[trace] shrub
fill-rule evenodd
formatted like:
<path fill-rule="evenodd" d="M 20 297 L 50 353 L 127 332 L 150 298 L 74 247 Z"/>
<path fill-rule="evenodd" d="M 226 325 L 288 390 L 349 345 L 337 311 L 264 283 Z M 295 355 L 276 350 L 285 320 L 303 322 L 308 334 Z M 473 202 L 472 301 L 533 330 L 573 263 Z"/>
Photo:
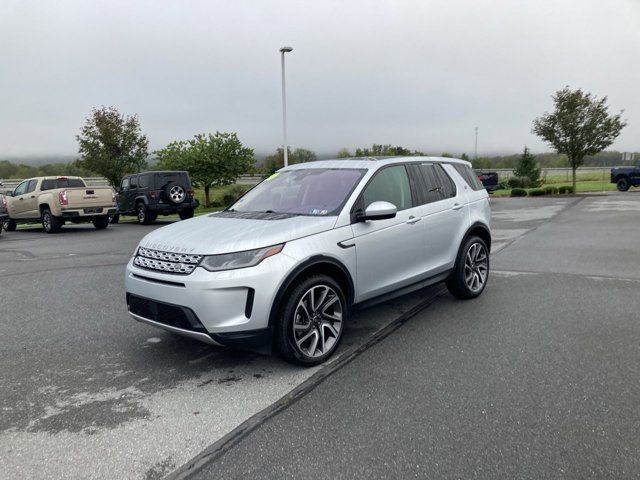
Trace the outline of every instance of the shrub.
<path fill-rule="evenodd" d="M 530 186 L 529 184 L 530 182 L 528 178 L 524 177 L 511 177 L 508 181 L 508 186 L 511 188 L 526 188 Z"/>
<path fill-rule="evenodd" d="M 547 186 L 544 188 L 546 195 L 557 194 L 558 192 L 558 188 L 553 186 Z"/>
<path fill-rule="evenodd" d="M 222 197 L 222 206 L 227 206 L 232 204 L 251 187 L 247 185 L 235 184 L 226 188 L 226 190 Z"/>
<path fill-rule="evenodd" d="M 565 186 L 560 186 L 558 189 L 558 193 L 561 194 L 570 194 L 574 193 L 573 191 L 573 187 L 564 185 Z"/>
<path fill-rule="evenodd" d="M 529 191 L 528 194 L 530 196 L 541 196 L 546 194 L 547 193 L 545 189 L 537 188 L 539 189 L 534 189 Z"/>
<path fill-rule="evenodd" d="M 527 192 L 525 189 L 521 188 L 513 188 L 511 191 L 511 197 L 520 197 L 527 196 Z"/>

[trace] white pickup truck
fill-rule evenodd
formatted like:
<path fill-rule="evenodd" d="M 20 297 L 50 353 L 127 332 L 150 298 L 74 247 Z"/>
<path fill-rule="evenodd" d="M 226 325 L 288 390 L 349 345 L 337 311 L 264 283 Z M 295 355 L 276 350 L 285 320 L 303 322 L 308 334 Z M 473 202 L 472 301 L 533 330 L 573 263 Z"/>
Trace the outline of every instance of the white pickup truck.
<path fill-rule="evenodd" d="M 116 213 L 115 194 L 111 187 L 88 187 L 83 179 L 78 177 L 38 177 L 22 181 L 6 198 L 7 202 L 8 217 L 4 223 L 6 231 L 14 231 L 19 223 L 41 223 L 46 233 L 55 233 L 59 231 L 66 221 L 77 223 L 91 222 L 97 230 L 108 228 L 109 222 L 109 215 Z"/>

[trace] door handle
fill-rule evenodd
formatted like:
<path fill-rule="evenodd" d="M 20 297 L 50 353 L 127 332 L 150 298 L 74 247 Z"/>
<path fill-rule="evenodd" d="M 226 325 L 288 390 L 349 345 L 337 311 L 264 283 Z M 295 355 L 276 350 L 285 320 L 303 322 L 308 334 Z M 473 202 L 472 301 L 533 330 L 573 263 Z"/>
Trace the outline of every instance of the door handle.
<path fill-rule="evenodd" d="M 19 197 L 19 201 L 23 201 L 25 199 L 21 197 L 20 199 Z"/>
<path fill-rule="evenodd" d="M 33 199 L 36 197 L 34 196 L 29 197 L 32 199 Z"/>
<path fill-rule="evenodd" d="M 464 205 L 456 203 L 452 208 L 452 210 L 459 210 L 464 207 L 462 206 Z"/>
<path fill-rule="evenodd" d="M 421 220 L 421 217 L 418 217 L 410 216 L 408 220 L 405 222 L 408 224 L 414 224 Z"/>

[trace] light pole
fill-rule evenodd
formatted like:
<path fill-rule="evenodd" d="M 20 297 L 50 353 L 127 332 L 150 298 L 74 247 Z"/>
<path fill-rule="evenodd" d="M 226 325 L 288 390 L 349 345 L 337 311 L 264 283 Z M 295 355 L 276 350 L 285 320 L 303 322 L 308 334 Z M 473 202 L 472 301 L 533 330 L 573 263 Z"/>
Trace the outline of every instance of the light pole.
<path fill-rule="evenodd" d="M 284 167 L 288 167 L 288 155 L 287 134 L 286 111 L 286 98 L 285 75 L 285 53 L 291 52 L 294 48 L 286 46 L 280 49 L 281 55 L 281 63 L 282 85 L 282 98 L 283 120 L 283 141 L 284 163 Z"/>
<path fill-rule="evenodd" d="M 474 159 L 478 160 L 477 159 L 477 151 L 478 133 L 478 127 L 475 127 L 475 142 L 474 155 Z"/>

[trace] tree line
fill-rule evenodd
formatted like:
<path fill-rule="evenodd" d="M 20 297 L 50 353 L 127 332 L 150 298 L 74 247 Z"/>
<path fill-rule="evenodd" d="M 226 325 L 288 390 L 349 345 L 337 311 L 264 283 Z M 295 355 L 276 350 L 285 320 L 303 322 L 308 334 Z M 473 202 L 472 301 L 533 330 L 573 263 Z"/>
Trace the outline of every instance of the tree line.
<path fill-rule="evenodd" d="M 0 178 L 22 178 L 44 175 L 72 175 L 87 176 L 95 174 L 105 177 L 113 188 L 118 188 L 124 175 L 150 169 L 187 170 L 193 184 L 205 191 L 205 204 L 209 207 L 211 187 L 230 185 L 235 182 L 239 175 L 257 170 L 254 150 L 243 145 L 235 132 L 221 132 L 196 134 L 192 138 L 174 141 L 155 152 L 149 152 L 149 139 L 143 134 L 138 115 L 123 115 L 116 108 L 103 106 L 92 110 L 76 138 L 78 142 L 80 158 L 73 163 L 43 165 L 35 167 L 0 160 Z M 515 168 L 533 177 L 540 167 L 571 166 L 575 188 L 575 170 L 584 164 L 612 165 L 620 163 L 620 152 L 603 152 L 615 140 L 626 125 L 620 114 L 609 114 L 606 97 L 598 98 L 589 93 L 564 87 L 553 95 L 554 111 L 545 113 L 533 121 L 532 131 L 554 149 L 554 153 L 545 153 L 534 157 L 526 147 L 523 154 L 480 158 L 471 160 L 475 168 Z M 337 158 L 379 156 L 425 155 L 424 152 L 390 144 L 374 144 L 369 147 L 359 147 L 352 153 L 347 147 L 337 151 Z M 270 174 L 283 166 L 284 151 L 280 148 L 266 159 L 261 173 Z M 318 157 L 312 150 L 298 148 L 287 152 L 290 164 L 314 161 Z M 153 153 L 156 162 L 150 166 L 149 157 Z M 459 158 L 470 160 L 466 153 L 460 153 Z M 447 157 L 455 156 L 443 151 L 440 156 Z"/>

